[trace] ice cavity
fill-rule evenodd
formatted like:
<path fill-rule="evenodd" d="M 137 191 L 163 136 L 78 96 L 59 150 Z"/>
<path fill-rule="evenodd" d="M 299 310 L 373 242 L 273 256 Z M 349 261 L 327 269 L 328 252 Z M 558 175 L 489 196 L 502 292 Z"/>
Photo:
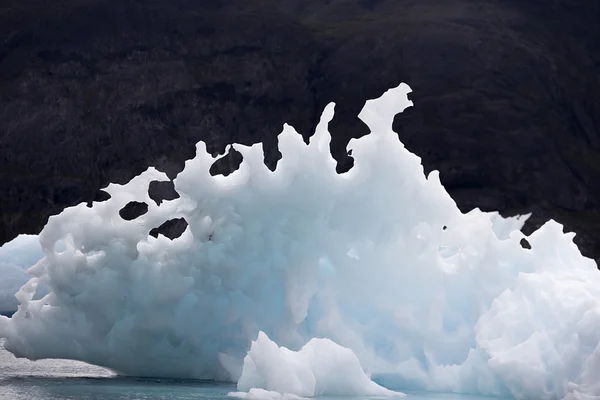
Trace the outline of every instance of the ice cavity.
<path fill-rule="evenodd" d="M 347 173 L 338 176 L 329 149 L 328 123 L 333 116 L 333 105 L 328 105 L 308 146 L 289 125 L 278 138 L 282 159 L 273 173 L 264 166 L 262 147 L 233 145 L 245 158 L 239 169 L 227 177 L 209 175 L 212 159 L 203 142 L 174 183 L 181 198 L 157 205 L 148 198 L 148 182 L 167 178 L 152 168 L 125 185 L 109 185 L 110 201 L 73 207 L 50 219 L 39 238 L 46 257 L 28 272 L 34 277 L 19 290 L 20 310 L 10 319 L 0 317 L 0 336 L 7 337 L 6 349 L 29 358 L 72 358 L 111 368 L 123 374 L 237 380 L 242 374 L 245 355 L 261 330 L 278 344 L 295 351 L 315 337 L 326 338 L 354 352 L 366 374 L 388 389 L 434 390 L 543 399 L 600 395 L 598 360 L 600 356 L 600 275 L 594 262 L 581 256 L 570 234 L 564 234 L 560 225 L 551 221 L 527 238 L 531 250 L 521 247 L 520 221 L 502 222 L 501 217 L 476 210 L 463 215 L 440 183 L 437 171 L 425 176 L 419 158 L 406 150 L 391 127 L 394 115 L 410 105 L 404 83 L 376 100 L 368 101 L 360 115 L 372 133 L 349 144 L 356 165 Z M 185 218 L 189 225 L 177 240 L 149 237 L 149 230 L 172 218 Z M 118 211 L 130 201 L 147 202 L 149 212 L 129 222 L 119 217 Z M 37 284 L 46 284 L 52 291 L 41 300 L 31 300 Z M 63 251 L 55 245 L 66 241 Z"/>
<path fill-rule="evenodd" d="M 263 332 L 259 332 L 257 340 L 253 342 L 250 350 L 244 360 L 242 373 L 237 384 L 238 390 L 249 392 L 253 389 L 261 389 L 280 394 L 293 394 L 306 397 L 314 397 L 319 395 L 340 396 L 391 396 L 404 397 L 404 394 L 391 391 L 373 382 L 364 372 L 356 355 L 349 349 L 343 347 L 325 338 L 313 338 L 297 352 L 292 351 L 284 347 L 280 347 L 269 339 Z"/>

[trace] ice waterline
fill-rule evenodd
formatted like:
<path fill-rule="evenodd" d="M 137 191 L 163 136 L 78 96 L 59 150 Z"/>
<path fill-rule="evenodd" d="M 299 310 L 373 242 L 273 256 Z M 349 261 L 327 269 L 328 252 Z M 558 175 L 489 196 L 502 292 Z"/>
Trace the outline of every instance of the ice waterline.
<path fill-rule="evenodd" d="M 52 217 L 38 238 L 46 256 L 28 271 L 32 278 L 18 291 L 19 310 L 12 318 L 0 317 L 0 335 L 11 353 L 32 359 L 65 358 L 85 361 L 129 375 L 235 380 L 248 397 L 279 393 L 288 397 L 327 394 L 392 394 L 388 390 L 424 390 L 506 396 L 522 399 L 600 399 L 600 275 L 594 262 L 582 256 L 562 226 L 552 220 L 528 237 L 531 250 L 520 247 L 522 221 L 478 211 L 462 214 L 440 183 L 436 170 L 425 177 L 419 158 L 406 150 L 391 127 L 394 116 L 412 104 L 407 96 L 411 88 L 403 84 L 366 103 L 360 115 L 372 133 L 349 144 L 356 165 L 347 173 L 338 175 L 329 150 L 330 136 L 326 128 L 334 113 L 334 104 L 327 106 L 309 145 L 287 124 L 278 138 L 282 158 L 273 173 L 264 166 L 261 146 L 232 145 L 245 157 L 239 169 L 227 177 L 210 175 L 209 168 L 214 162 L 202 141 L 174 183 L 181 198 L 156 205 L 148 196 L 149 182 L 168 178 L 152 167 L 125 185 L 109 185 L 106 190 L 112 197 L 89 208 L 83 203 Z M 184 217 L 189 224 L 182 236 L 174 240 L 147 234 L 168 219 Z M 134 221 L 123 220 L 117 212 L 130 201 L 147 202 L 148 212 Z M 32 300 L 39 284 L 50 290 L 41 300 Z M 288 372 L 281 375 L 271 363 Z"/>

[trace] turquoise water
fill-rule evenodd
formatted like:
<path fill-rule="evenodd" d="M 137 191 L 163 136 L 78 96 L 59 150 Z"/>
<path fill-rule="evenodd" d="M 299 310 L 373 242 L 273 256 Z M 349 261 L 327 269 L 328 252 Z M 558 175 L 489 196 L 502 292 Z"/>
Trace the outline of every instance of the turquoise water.
<path fill-rule="evenodd" d="M 42 360 L 34 362 L 23 359 L 18 359 L 4 349 L 0 340 L 0 400 L 150 400 L 233 399 L 226 394 L 236 390 L 235 385 L 231 384 L 197 381 L 119 377 L 102 368 L 67 360 Z M 408 399 L 421 400 L 481 400 L 490 398 L 446 394 L 408 393 Z M 333 400 L 324 397 L 318 400 Z"/>
<path fill-rule="evenodd" d="M 201 399 L 228 399 L 227 393 L 235 390 L 235 385 L 227 385 L 185 381 L 119 378 L 63 377 L 47 377 L 25 376 L 21 377 L 0 378 L 0 399 L 13 400 L 76 400 L 129 400 L 138 399 L 142 400 Z"/>

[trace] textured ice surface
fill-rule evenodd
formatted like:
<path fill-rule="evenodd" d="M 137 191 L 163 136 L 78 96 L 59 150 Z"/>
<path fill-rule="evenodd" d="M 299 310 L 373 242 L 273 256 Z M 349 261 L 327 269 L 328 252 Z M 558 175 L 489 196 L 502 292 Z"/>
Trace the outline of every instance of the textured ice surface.
<path fill-rule="evenodd" d="M 15 294 L 23 284 L 27 282 L 31 277 L 26 274 L 26 270 L 45 256 L 39 244 L 39 240 L 37 235 L 21 235 L 10 242 L 0 247 L 0 312 L 16 310 L 18 303 Z"/>
<path fill-rule="evenodd" d="M 279 346 L 268 338 L 263 332 L 259 332 L 257 340 L 253 342 L 249 352 L 245 358 L 242 373 L 237 384 L 238 390 L 249 391 L 254 388 L 262 389 L 281 394 L 290 393 L 307 397 L 312 397 L 324 395 L 331 396 L 388 396 L 405 397 L 402 393 L 391 391 L 373 382 L 364 372 L 356 355 L 349 349 L 340 346 L 328 339 L 320 338 L 313 338 L 297 352 Z"/>
<path fill-rule="evenodd" d="M 228 176 L 210 176 L 209 169 L 215 159 L 208 154 L 203 142 L 174 183 L 181 198 L 156 205 L 147 195 L 148 183 L 167 176 L 151 168 L 125 185 L 109 185 L 110 200 L 87 207 L 83 203 L 51 218 L 39 238 L 46 258 L 29 271 L 33 278 L 19 290 L 20 310 L 10 319 L 0 317 L 0 336 L 6 337 L 6 349 L 29 358 L 72 358 L 111 368 L 123 374 L 188 378 L 212 378 L 238 381 L 250 343 L 262 330 L 276 343 L 296 352 L 314 337 L 326 338 L 353 351 L 367 375 L 389 389 L 449 391 L 541 399 L 563 398 L 578 399 L 600 396 L 600 275 L 594 262 L 582 256 L 563 227 L 552 220 L 527 238 L 532 250 L 521 248 L 520 220 L 503 221 L 499 216 L 475 210 L 463 215 L 442 186 L 435 171 L 425 177 L 419 158 L 405 149 L 391 128 L 394 115 L 410 105 L 404 84 L 367 103 L 360 116 L 372 133 L 349 144 L 356 164 L 349 172 L 338 176 L 330 152 L 327 125 L 334 113 L 329 104 L 309 145 L 288 125 L 278 139 L 282 157 L 274 173 L 264 167 L 262 147 L 233 145 L 245 156 L 239 170 Z M 177 240 L 149 237 L 148 231 L 169 219 L 184 217 L 190 226 Z M 130 201 L 146 201 L 149 212 L 131 221 L 122 220 L 117 212 Z M 40 283 L 52 291 L 41 300 L 31 300 Z"/>

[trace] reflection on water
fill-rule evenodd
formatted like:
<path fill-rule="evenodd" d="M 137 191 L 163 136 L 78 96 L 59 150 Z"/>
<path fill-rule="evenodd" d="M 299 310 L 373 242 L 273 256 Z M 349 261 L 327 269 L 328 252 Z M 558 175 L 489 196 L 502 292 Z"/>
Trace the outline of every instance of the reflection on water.
<path fill-rule="evenodd" d="M 174 380 L 100 377 L 96 378 L 90 377 L 41 377 L 30 376 L 26 377 L 18 377 L 0 378 L 0 399 L 29 400 L 114 400 L 133 400 L 210 399 L 225 399 L 228 392 L 235 390 L 235 386 L 201 382 L 180 381 Z"/>

